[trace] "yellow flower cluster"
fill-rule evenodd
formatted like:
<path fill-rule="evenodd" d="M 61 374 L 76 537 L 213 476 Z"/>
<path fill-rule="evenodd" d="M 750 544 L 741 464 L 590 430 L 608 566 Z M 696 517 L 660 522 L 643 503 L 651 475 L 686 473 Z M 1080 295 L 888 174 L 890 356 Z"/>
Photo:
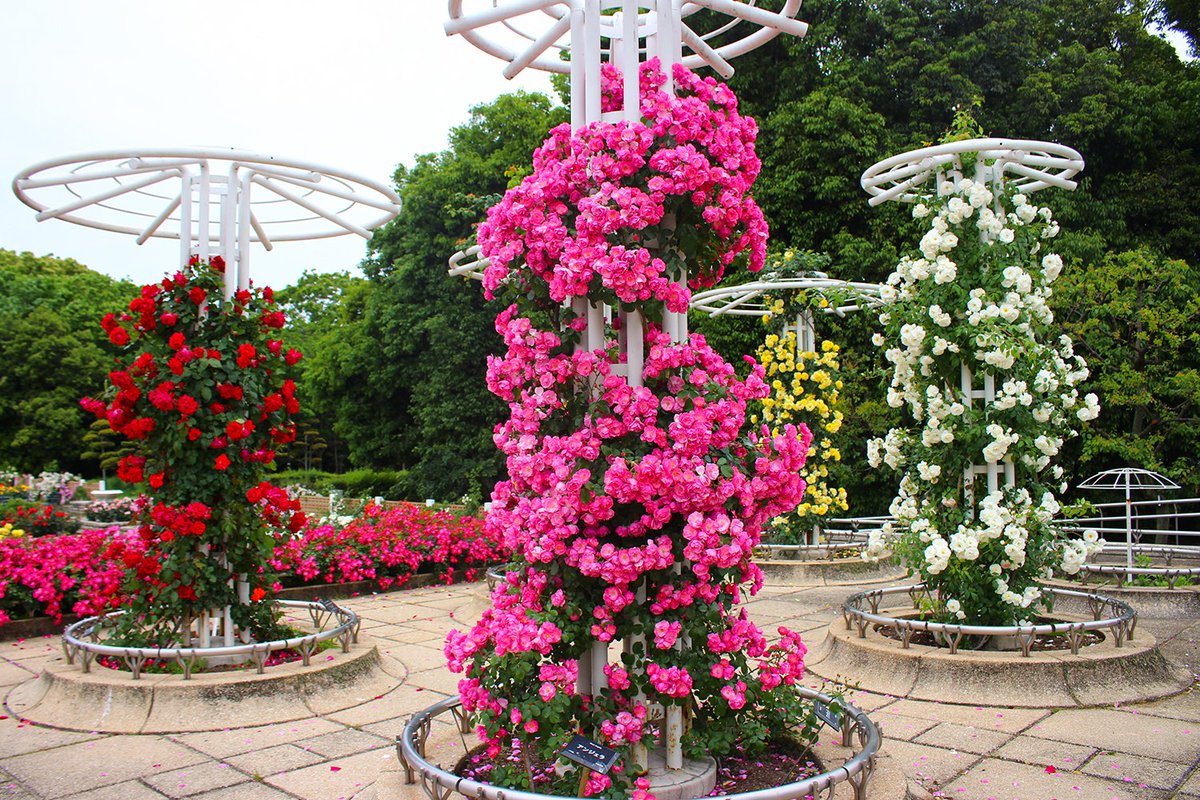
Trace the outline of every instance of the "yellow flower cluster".
<path fill-rule="evenodd" d="M 765 370 L 767 381 L 774 393 L 761 401 L 761 421 L 777 432 L 787 424 L 807 423 L 815 435 L 802 476 L 807 484 L 804 501 L 795 511 L 798 517 L 822 516 L 847 510 L 848 504 L 845 488 L 829 486 L 829 464 L 839 462 L 842 456 L 828 434 L 836 434 L 844 422 L 844 414 L 838 408 L 843 383 L 838 377 L 840 366 L 838 345 L 827 340 L 822 342 L 820 352 L 798 352 L 796 334 L 789 331 L 783 335 L 769 334 L 756 354 Z M 757 415 L 752 417 L 754 423 L 761 422 Z"/>
<path fill-rule="evenodd" d="M 24 536 L 25 533 L 23 529 L 14 528 L 12 524 L 7 522 L 0 526 L 0 541 L 10 538 L 18 538 Z"/>

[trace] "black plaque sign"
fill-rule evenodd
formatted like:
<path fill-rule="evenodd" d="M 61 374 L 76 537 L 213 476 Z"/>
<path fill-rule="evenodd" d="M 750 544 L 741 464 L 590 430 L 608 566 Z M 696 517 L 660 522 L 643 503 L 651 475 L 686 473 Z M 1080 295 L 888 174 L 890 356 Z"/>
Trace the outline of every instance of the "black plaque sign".
<path fill-rule="evenodd" d="M 841 715 L 831 709 L 825 703 L 818 701 L 814 701 L 814 711 L 817 717 L 823 722 L 836 730 L 840 730 L 842 723 Z"/>
<path fill-rule="evenodd" d="M 339 610 L 337 605 L 331 600 L 327 598 L 320 598 L 318 601 L 321 606 L 329 613 L 335 613 Z"/>
<path fill-rule="evenodd" d="M 574 735 L 561 753 L 564 757 L 581 765 L 595 772 L 607 773 L 616 762 L 618 754 L 615 750 L 608 748 L 580 735 Z"/>

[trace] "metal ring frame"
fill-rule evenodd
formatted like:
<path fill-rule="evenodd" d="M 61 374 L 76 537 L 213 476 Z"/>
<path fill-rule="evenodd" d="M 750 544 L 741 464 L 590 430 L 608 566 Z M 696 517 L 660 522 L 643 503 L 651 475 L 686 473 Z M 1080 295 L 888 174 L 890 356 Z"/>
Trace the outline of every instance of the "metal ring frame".
<path fill-rule="evenodd" d="M 1138 615 L 1130 605 L 1120 600 L 1095 593 L 1043 587 L 1042 591 L 1057 597 L 1071 597 L 1085 599 L 1094 620 L 1087 622 L 1066 622 L 1031 625 L 987 626 L 932 622 L 888 616 L 879 612 L 880 602 L 889 595 L 908 595 L 916 608 L 918 596 L 929 593 L 924 584 L 907 586 L 883 588 L 853 594 L 843 603 L 842 612 L 847 631 L 857 627 L 858 638 L 865 638 L 868 624 L 877 624 L 894 629 L 904 649 L 908 649 L 913 631 L 928 631 L 942 636 L 948 644 L 949 654 L 955 655 L 964 636 L 1012 636 L 1017 640 L 1023 657 L 1028 657 L 1035 637 L 1045 634 L 1064 634 L 1070 644 L 1072 655 L 1078 655 L 1084 633 L 1088 631 L 1108 629 L 1113 636 L 1116 647 L 1122 647 L 1126 639 L 1133 639 Z M 1103 616 L 1107 608 L 1111 616 Z M 864 602 L 869 607 L 869 611 L 863 607 Z"/>
<path fill-rule="evenodd" d="M 783 558 L 791 560 L 802 560 L 807 556 L 812 556 L 811 560 L 835 560 L 837 553 L 852 550 L 861 550 L 866 544 L 865 538 L 862 542 L 847 542 L 815 544 L 776 544 L 762 543 L 755 548 L 756 552 L 762 552 L 767 559 Z"/>
<path fill-rule="evenodd" d="M 216 208 L 209 218 L 194 222 L 195 210 L 183 210 L 210 201 L 206 194 L 193 202 L 192 192 L 202 184 L 206 191 L 232 192 L 234 184 L 257 187 L 249 207 L 246 236 L 270 250 L 273 242 L 326 238 L 352 233 L 370 238 L 370 230 L 391 220 L 399 210 L 399 198 L 393 189 L 382 183 L 327 166 L 232 149 L 182 148 L 147 148 L 89 153 L 44 161 L 22 171 L 13 179 L 13 191 L 22 202 L 39 212 L 38 221 L 55 218 L 93 228 L 138 236 L 138 244 L 154 237 L 218 243 L 220 234 L 203 226 L 220 222 Z"/>
<path fill-rule="evenodd" d="M 1125 565 L 1083 563 L 1080 568 L 1082 582 L 1086 585 L 1089 575 L 1107 575 L 1116 576 L 1116 588 L 1124 588 L 1124 584 L 1134 576 L 1151 576 L 1165 578 L 1167 582 L 1167 590 L 1174 590 L 1176 581 L 1182 577 L 1193 578 L 1200 577 L 1200 567 L 1129 567 Z M 1145 587 L 1149 588 L 1164 588 L 1162 587 Z"/>
<path fill-rule="evenodd" d="M 1083 157 L 1072 148 L 1060 144 L 1034 140 L 1006 139 L 971 139 L 940 144 L 900 154 L 871 165 L 861 176 L 861 186 L 870 194 L 869 205 L 875 206 L 887 201 L 914 202 L 938 193 L 937 189 L 917 191 L 932 176 L 948 171 L 959 174 L 955 176 L 987 180 L 1002 180 L 1021 191 L 1027 193 L 1052 186 L 1072 190 L 1078 185 L 1071 178 L 1084 168 Z M 962 176 L 962 155 L 968 153 L 977 154 L 983 163 L 977 163 L 975 175 Z"/>
<path fill-rule="evenodd" d="M 465 753 L 470 749 L 462 735 L 471 730 L 468 719 L 462 711 L 460 698 L 451 697 L 414 714 L 397 740 L 398 757 L 405 766 L 407 783 L 414 784 L 419 778 L 422 789 L 431 800 L 446 800 L 453 794 L 485 800 L 556 800 L 557 796 L 519 790 L 468 780 L 426 761 L 426 743 L 431 732 L 434 718 L 447 712 L 453 714 Z M 847 743 L 857 739 L 858 750 L 841 766 L 802 781 L 754 791 L 718 796 L 732 800 L 788 800 L 817 797 L 819 792 L 828 792 L 824 796 L 832 800 L 835 785 L 847 781 L 852 787 L 856 800 L 863 800 L 882 740 L 881 729 L 860 710 L 837 699 L 842 711 L 842 742 Z M 803 697 L 828 703 L 836 699 L 807 687 L 796 687 Z"/>
<path fill-rule="evenodd" d="M 571 14 L 584 8 L 584 0 L 512 0 L 503 4 L 493 1 L 477 10 L 466 11 L 464 0 L 449 0 L 449 21 L 444 25 L 447 35 L 460 34 L 478 49 L 509 63 L 503 74 L 510 79 L 527 67 L 554 73 L 568 74 L 571 64 L 557 55 L 572 48 L 560 41 L 569 34 Z M 800 0 L 786 0 L 777 12 L 760 7 L 760 0 L 675 0 L 680 6 L 678 13 L 683 21 L 705 8 L 730 16 L 732 20 L 713 30 L 701 33 L 681 25 L 682 41 L 694 52 L 682 58 L 683 65 L 692 70 L 707 65 L 723 73 L 733 74 L 727 61 L 755 49 L 782 33 L 804 37 L 809 25 L 794 18 L 801 5 Z M 707 44 L 708 40 L 727 33 L 740 23 L 758 26 L 755 30 L 736 40 L 715 48 Z M 656 17 L 652 14 L 639 14 L 636 29 L 639 38 L 657 35 Z M 484 33 L 485 28 L 497 25 L 507 31 L 508 42 Z M 517 19 L 539 22 L 545 30 L 534 33 L 517 24 Z M 617 34 L 613 18 L 601 17 L 600 27 L 606 34 Z M 619 4 L 606 0 L 597 0 L 598 6 L 619 8 Z M 527 16 L 538 12 L 545 16 L 545 20 Z M 546 55 L 553 49 L 555 56 Z"/>
<path fill-rule="evenodd" d="M 299 649 L 304 667 L 308 666 L 320 642 L 339 638 L 343 653 L 349 652 L 351 644 L 357 643 L 361 622 L 356 613 L 331 603 L 278 600 L 275 604 L 283 607 L 307 610 L 317 632 L 287 639 L 228 646 L 175 648 L 125 647 L 104 644 L 100 637 L 106 620 L 120 616 L 128 612 L 118 611 L 98 617 L 89 617 L 66 627 L 63 637 L 63 647 L 68 664 L 74 665 L 76 657 L 80 658 L 82 672 L 91 672 L 91 663 L 98 656 L 111 656 L 121 658 L 129 668 L 134 680 L 139 680 L 147 659 L 170 660 L 181 666 L 184 680 L 190 679 L 197 662 L 202 659 L 225 657 L 248 656 L 259 674 L 263 674 L 268 655 L 272 652 L 289 649 Z M 339 624 L 326 630 L 325 624 L 334 617 Z"/>

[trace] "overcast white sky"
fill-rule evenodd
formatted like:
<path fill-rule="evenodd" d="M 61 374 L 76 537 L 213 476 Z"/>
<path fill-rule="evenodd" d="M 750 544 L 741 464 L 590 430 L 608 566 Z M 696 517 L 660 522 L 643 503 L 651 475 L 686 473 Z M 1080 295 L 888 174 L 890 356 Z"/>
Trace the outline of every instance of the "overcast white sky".
<path fill-rule="evenodd" d="M 49 159 L 111 149 L 206 146 L 229 147 L 334 167 L 388 184 L 397 163 L 411 164 L 415 155 L 444 149 L 449 128 L 466 120 L 471 106 L 518 88 L 551 91 L 546 74 L 528 70 L 511 82 L 500 76 L 503 63 L 442 32 L 446 0 L 344 0 L 334 3 L 309 0 L 14 0 L 3 5 L 0 45 L 0 248 L 73 258 L 100 272 L 145 284 L 176 267 L 178 243 L 164 239 L 137 246 L 133 237 L 51 220 L 41 223 L 11 192 L 11 181 L 20 170 Z M 329 271 L 354 268 L 365 253 L 365 241 L 350 234 L 330 240 L 279 243 L 271 253 L 255 245 L 250 260 L 255 283 L 282 286 L 294 281 L 306 267 Z"/>

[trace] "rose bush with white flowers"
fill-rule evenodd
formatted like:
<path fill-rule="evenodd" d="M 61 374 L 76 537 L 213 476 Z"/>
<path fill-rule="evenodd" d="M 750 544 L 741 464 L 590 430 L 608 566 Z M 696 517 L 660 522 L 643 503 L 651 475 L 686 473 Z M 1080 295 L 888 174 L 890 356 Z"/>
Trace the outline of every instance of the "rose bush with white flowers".
<path fill-rule="evenodd" d="M 1073 575 L 1098 544 L 1094 532 L 1084 540 L 1067 540 L 1052 522 L 1060 507 L 1055 495 L 1066 490 L 1062 470 L 1052 460 L 1080 424 L 1098 416 L 1096 395 L 1081 396 L 1076 387 L 1089 373 L 1067 335 L 1055 336 L 1049 300 L 1063 260 L 1046 249 L 1060 229 L 1050 210 L 1013 191 L 997 194 L 987 185 L 967 179 L 940 184 L 939 196 L 913 206 L 913 216 L 930 223 L 916 253 L 903 257 L 881 292 L 886 307 L 879 317 L 885 330 L 873 339 L 893 367 L 887 403 L 907 410 L 910 423 L 867 443 L 871 466 L 885 465 L 903 474 L 891 512 L 896 519 L 872 537 L 864 557 L 877 558 L 891 549 L 917 571 L 933 592 L 932 616 L 943 621 L 968 621 L 975 624 L 1010 624 L 1035 617 L 1042 594 L 1037 583 L 1059 571 Z M 963 389 L 963 365 L 970 369 L 973 390 L 983 389 L 988 374 L 994 382 L 994 397 L 970 398 Z M 999 488 L 989 492 L 981 467 L 991 465 L 1000 473 Z M 1005 480 L 1006 467 L 1015 480 Z"/>

